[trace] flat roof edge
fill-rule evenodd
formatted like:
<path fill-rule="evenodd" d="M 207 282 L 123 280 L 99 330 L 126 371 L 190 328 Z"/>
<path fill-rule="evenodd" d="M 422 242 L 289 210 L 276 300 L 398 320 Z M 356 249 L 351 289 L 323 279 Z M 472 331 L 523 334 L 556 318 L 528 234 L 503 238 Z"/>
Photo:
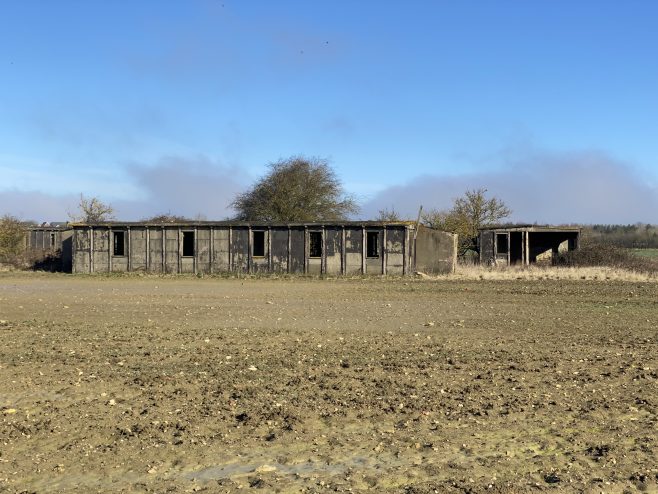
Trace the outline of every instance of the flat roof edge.
<path fill-rule="evenodd" d="M 349 226 L 354 227 L 363 226 L 367 227 L 384 226 L 397 226 L 402 227 L 413 226 L 417 223 L 413 221 L 384 222 L 380 221 L 336 221 L 314 222 L 267 222 L 253 221 L 249 222 L 235 221 L 201 221 L 179 222 L 129 222 L 111 221 L 113 222 L 89 223 L 78 222 L 69 224 L 71 228 L 78 227 L 126 227 L 130 226 L 143 227 L 183 227 L 206 226 L 243 227 L 294 227 Z"/>

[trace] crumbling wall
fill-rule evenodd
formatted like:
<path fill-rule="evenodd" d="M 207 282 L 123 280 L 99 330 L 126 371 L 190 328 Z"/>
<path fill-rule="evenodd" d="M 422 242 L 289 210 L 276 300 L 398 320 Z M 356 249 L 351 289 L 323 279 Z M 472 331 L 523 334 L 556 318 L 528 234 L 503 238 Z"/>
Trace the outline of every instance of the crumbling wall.
<path fill-rule="evenodd" d="M 386 241 L 386 274 L 391 275 L 400 275 L 404 274 L 405 269 L 404 265 L 405 261 L 405 238 L 408 231 L 404 228 L 390 228 L 387 230 Z"/>
<path fill-rule="evenodd" d="M 457 235 L 428 228 L 420 225 L 416 241 L 415 249 L 416 259 L 416 270 L 428 274 L 445 274 L 454 272 L 456 266 L 457 254 Z"/>

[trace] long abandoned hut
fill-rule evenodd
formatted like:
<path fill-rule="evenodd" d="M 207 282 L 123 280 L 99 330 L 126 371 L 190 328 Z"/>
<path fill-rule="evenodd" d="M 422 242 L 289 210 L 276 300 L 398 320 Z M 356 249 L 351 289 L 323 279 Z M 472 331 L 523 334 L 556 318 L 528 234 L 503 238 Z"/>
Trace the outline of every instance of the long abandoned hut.
<path fill-rule="evenodd" d="M 111 222 L 99 224 L 72 224 L 73 234 L 73 273 L 142 271 L 152 273 L 219 273 L 223 272 L 252 273 L 268 272 L 345 275 L 356 274 L 399 275 L 410 274 L 416 270 L 428 273 L 451 273 L 455 270 L 457 249 L 457 235 L 432 229 L 410 222 L 376 222 L 296 223 L 224 222 L 199 221 L 180 223 Z"/>
<path fill-rule="evenodd" d="M 517 264 L 526 265 L 542 262 L 551 263 L 559 253 L 574 250 L 579 247 L 581 229 L 576 227 L 560 227 L 529 225 L 514 225 L 502 227 L 492 227 L 481 229 L 479 235 L 480 264 L 485 265 L 492 264 L 513 265 Z"/>

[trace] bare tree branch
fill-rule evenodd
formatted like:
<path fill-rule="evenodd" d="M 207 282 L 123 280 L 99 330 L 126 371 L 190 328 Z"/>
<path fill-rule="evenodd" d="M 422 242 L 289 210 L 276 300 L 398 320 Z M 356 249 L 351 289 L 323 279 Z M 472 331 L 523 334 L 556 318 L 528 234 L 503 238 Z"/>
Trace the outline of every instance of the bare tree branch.
<path fill-rule="evenodd" d="M 114 219 L 114 210 L 111 205 L 103 203 L 96 197 L 92 197 L 88 198 L 81 194 L 78 206 L 79 215 L 69 213 L 71 220 L 75 222 L 82 222 L 92 224 L 100 223 Z"/>

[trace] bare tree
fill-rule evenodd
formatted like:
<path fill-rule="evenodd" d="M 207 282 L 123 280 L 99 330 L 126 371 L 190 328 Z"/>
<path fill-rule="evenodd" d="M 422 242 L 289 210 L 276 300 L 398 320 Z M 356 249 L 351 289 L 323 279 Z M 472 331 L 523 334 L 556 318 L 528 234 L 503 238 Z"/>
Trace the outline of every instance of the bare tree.
<path fill-rule="evenodd" d="M 103 203 L 96 197 L 90 197 L 88 198 L 81 194 L 78 206 L 78 214 L 74 214 L 68 213 L 72 220 L 72 221 L 93 224 L 113 220 L 114 218 L 114 209 L 111 205 Z"/>
<path fill-rule="evenodd" d="M 275 162 L 269 165 L 270 171 L 267 175 L 255 183 L 251 189 L 237 196 L 231 205 L 237 212 L 235 219 L 247 221 L 282 221 L 280 222 L 339 220 L 346 219 L 349 215 L 357 213 L 359 209 L 354 199 L 344 194 L 342 185 L 326 160 L 299 156 Z"/>
<path fill-rule="evenodd" d="M 387 222 L 391 222 L 404 221 L 397 210 L 392 206 L 390 210 L 387 208 L 382 209 L 378 211 L 378 216 L 374 219 L 377 221 Z"/>
<path fill-rule="evenodd" d="M 499 199 L 494 197 L 489 199 L 486 196 L 487 189 L 481 189 L 465 191 L 464 196 L 455 199 L 452 208 L 446 211 L 433 210 L 423 215 L 423 221 L 428 226 L 450 232 L 457 233 L 459 237 L 459 253 L 462 257 L 469 250 L 477 251 L 477 242 L 478 230 L 483 227 L 495 224 L 510 215 L 512 211 Z"/>

